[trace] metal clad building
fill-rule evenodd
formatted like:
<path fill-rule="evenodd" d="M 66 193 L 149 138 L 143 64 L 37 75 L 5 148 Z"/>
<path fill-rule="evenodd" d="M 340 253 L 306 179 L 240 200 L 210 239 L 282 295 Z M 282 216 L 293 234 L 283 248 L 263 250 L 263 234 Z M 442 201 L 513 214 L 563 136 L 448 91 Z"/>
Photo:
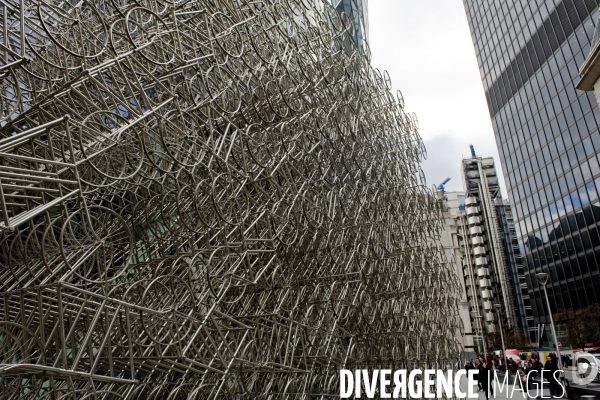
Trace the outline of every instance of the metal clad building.
<path fill-rule="evenodd" d="M 519 302 L 523 303 L 522 293 L 518 289 L 513 279 L 512 272 L 516 267 L 506 255 L 511 249 L 506 248 L 508 242 L 512 242 L 510 229 L 504 230 L 509 224 L 506 213 L 498 212 L 498 204 L 503 202 L 499 190 L 498 179 L 493 158 L 489 157 L 485 158 L 474 156 L 463 160 L 462 165 L 463 181 L 465 197 L 465 212 L 461 219 L 465 257 L 463 261 L 464 275 L 470 278 L 465 280 L 471 304 L 472 317 L 479 320 L 483 325 L 478 327 L 489 333 L 498 331 L 498 315 L 495 315 L 495 305 L 501 305 L 500 314 L 504 328 L 514 332 L 529 332 L 529 326 L 521 322 L 527 319 L 523 308 L 518 307 Z M 511 208 L 507 205 L 505 210 Z"/>

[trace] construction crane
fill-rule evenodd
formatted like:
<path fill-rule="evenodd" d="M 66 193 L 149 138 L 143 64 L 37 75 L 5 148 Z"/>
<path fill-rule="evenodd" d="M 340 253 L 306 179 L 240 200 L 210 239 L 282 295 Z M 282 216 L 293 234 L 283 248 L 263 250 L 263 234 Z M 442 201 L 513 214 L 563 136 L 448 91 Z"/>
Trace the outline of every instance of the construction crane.
<path fill-rule="evenodd" d="M 474 158 L 476 157 L 475 149 L 474 151 L 474 147 L 471 143 L 470 148 L 473 159 Z"/>
<path fill-rule="evenodd" d="M 445 184 L 447 184 L 451 179 L 452 178 L 448 177 L 442 183 L 437 186 L 436 190 L 439 191 L 444 191 L 445 189 Z"/>

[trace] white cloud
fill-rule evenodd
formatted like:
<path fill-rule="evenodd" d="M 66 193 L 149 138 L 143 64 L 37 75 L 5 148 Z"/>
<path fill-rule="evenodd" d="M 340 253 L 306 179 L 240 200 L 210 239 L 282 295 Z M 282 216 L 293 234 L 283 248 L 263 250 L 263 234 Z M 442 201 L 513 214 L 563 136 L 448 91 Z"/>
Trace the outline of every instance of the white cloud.
<path fill-rule="evenodd" d="M 490 118 L 470 33 L 463 5 L 461 0 L 369 0 L 369 39 L 373 66 L 389 72 L 393 85 L 393 91 L 400 89 L 404 96 L 407 111 L 416 113 L 419 119 L 420 133 L 424 139 L 429 157 L 422 165 L 429 186 L 439 183 L 448 176 L 453 179 L 445 186 L 449 190 L 463 190 L 459 169 L 462 156 L 470 156 L 469 144 L 473 144 L 478 155 L 494 157 L 499 173 L 501 168 Z M 501 174 L 502 194 L 506 194 L 503 178 Z"/>

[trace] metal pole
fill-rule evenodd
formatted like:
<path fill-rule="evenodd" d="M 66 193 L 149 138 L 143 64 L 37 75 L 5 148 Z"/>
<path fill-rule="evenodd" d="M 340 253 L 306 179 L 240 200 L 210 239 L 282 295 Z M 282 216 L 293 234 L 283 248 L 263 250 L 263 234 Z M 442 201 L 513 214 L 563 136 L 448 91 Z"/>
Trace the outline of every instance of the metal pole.
<path fill-rule="evenodd" d="M 548 309 L 551 326 L 552 333 L 554 337 L 555 341 L 556 348 L 558 361 L 558 366 L 560 370 L 563 370 L 562 362 L 561 357 L 560 350 L 558 345 L 558 341 L 553 320 L 549 301 L 546 288 L 546 286 L 544 283 L 543 288 L 547 305 Z"/>
<path fill-rule="evenodd" d="M 483 324 L 483 318 L 484 317 L 480 316 L 475 317 L 479 320 L 479 326 L 481 334 L 482 343 L 484 355 L 486 358 L 487 360 L 487 351 L 485 341 L 484 329 Z"/>
<path fill-rule="evenodd" d="M 496 310 L 498 315 L 500 332 L 501 336 L 501 342 L 504 360 L 503 361 L 505 370 L 507 370 L 506 359 L 507 359 L 506 354 L 505 346 L 503 336 L 503 332 L 501 319 L 500 310 L 501 306 L 498 304 L 496 304 Z"/>

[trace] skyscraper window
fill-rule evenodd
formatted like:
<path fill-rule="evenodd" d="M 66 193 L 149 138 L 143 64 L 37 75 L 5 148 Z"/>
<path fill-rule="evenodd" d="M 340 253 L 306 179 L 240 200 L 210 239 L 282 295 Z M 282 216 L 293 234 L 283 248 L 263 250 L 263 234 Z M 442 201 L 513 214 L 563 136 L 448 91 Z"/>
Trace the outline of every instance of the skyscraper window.
<path fill-rule="evenodd" d="M 595 29 L 600 2 L 595 0 L 531 1 L 506 1 L 501 4 L 488 0 L 463 0 L 480 69 L 483 84 L 506 181 L 508 196 L 514 208 L 519 247 L 524 255 L 527 285 L 530 289 L 535 324 L 548 323 L 542 292 L 535 279 L 535 273 L 550 272 L 548 293 L 553 314 L 572 308 L 581 308 L 600 300 L 600 277 L 599 273 L 600 251 L 597 226 L 600 222 L 600 204 L 598 200 L 600 173 L 598 158 L 600 154 L 600 111 L 592 93 L 575 90 L 579 77 L 578 70 L 589 51 Z M 575 290 L 571 280 L 582 280 L 591 283 Z"/>

